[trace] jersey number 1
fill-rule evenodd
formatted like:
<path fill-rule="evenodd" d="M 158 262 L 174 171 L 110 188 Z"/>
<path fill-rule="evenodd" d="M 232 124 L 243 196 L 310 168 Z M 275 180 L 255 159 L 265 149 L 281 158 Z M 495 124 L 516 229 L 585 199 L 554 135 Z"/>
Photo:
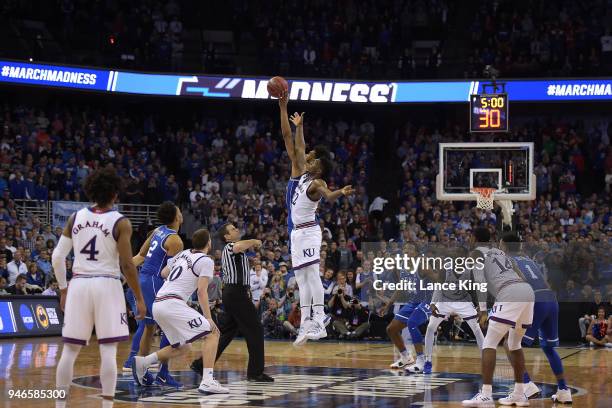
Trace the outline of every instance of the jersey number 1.
<path fill-rule="evenodd" d="M 88 256 L 87 260 L 93 261 L 97 261 L 96 255 L 100 252 L 96 250 L 96 240 L 97 236 L 94 236 L 91 240 L 87 242 L 83 248 L 81 249 L 80 253 L 84 254 Z"/>

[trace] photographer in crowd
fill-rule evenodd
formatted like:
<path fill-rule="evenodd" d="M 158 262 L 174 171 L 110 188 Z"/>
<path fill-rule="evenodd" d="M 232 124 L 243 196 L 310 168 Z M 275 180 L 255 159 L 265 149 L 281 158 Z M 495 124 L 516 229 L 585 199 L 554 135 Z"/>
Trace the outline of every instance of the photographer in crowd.
<path fill-rule="evenodd" d="M 346 324 L 351 307 L 352 293 L 352 288 L 346 281 L 346 277 L 345 272 L 341 271 L 337 273 L 337 283 L 332 290 L 332 294 L 328 302 L 329 311 L 333 320 L 332 327 L 343 337 L 348 331 L 346 328 Z M 345 334 L 339 329 L 341 326 L 344 330 Z"/>
<path fill-rule="evenodd" d="M 262 313 L 262 324 L 264 332 L 264 337 L 270 339 L 278 339 L 282 338 L 285 330 L 283 323 L 285 319 L 284 311 L 279 306 L 276 300 L 267 295 L 260 300 L 263 302 L 267 302 L 267 310 Z"/>
<path fill-rule="evenodd" d="M 333 323 L 333 327 L 339 334 L 339 338 L 356 339 L 361 338 L 368 330 L 370 326 L 368 309 L 361 304 L 357 298 L 352 298 L 347 304 L 348 308 L 343 309 L 343 317 L 337 317 Z"/>

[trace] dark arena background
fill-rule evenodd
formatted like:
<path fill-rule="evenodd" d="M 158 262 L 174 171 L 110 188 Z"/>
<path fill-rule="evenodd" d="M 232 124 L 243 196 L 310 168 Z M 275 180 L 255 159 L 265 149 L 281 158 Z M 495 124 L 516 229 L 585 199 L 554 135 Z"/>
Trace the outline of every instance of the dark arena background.
<path fill-rule="evenodd" d="M 612 407 L 612 38 L 612 2 L 608 0 L 494 0 L 271 1 L 111 0 L 3 1 L 0 9 L 0 407 L 214 407 L 436 407 L 495 406 L 509 394 L 521 390 L 521 404 L 536 407 L 559 407 L 566 392 L 575 407 Z M 131 246 L 135 256 L 160 223 L 156 211 L 168 200 L 183 213 L 178 235 L 186 248 L 192 248 L 192 234 L 202 227 L 211 231 L 213 268 L 207 290 L 211 318 L 224 334 L 230 319 L 224 296 L 224 244 L 217 233 L 228 222 L 239 228 L 242 239 L 262 241 L 247 250 L 249 295 L 264 337 L 265 371 L 275 382 L 257 381 L 246 370 L 250 351 L 241 330 L 214 365 L 214 376 L 230 393 L 211 394 L 198 391 L 203 371 L 189 367 L 200 354 L 202 339 L 195 340 L 189 352 L 169 361 L 170 374 L 181 387 L 160 383 L 138 386 L 132 373 L 138 327 L 132 293 L 122 275 L 129 339 L 117 343 L 115 397 L 103 394 L 99 345 L 95 330 L 78 355 L 68 388 L 56 384 L 58 362 L 67 345 L 54 252 L 73 213 L 93 205 L 85 193 L 85 179 L 103 169 L 112 169 L 123 181 L 113 208 L 128 218 L 132 225 Z M 433 334 L 433 355 L 420 354 L 428 323 L 401 320 L 406 306 L 415 305 L 427 318 L 444 306 L 426 290 L 413 291 L 392 286 L 405 281 L 426 281 L 425 276 L 468 276 L 447 268 L 423 268 L 415 273 L 396 267 L 375 271 L 375 259 L 399 255 L 456 257 L 482 245 L 501 248 L 500 239 L 510 229 L 520 237 L 520 255 L 538 270 L 518 277 L 533 285 L 536 303 L 540 290 L 551 294 L 559 312 L 551 316 L 558 327 L 556 340 L 542 327 L 533 344 L 521 346 L 529 379 L 517 389 L 513 367 L 499 341 L 490 402 L 477 405 L 463 404 L 483 389 L 484 358 L 468 322 L 477 317 L 486 337 L 499 301 L 490 290 L 479 303 L 475 296 L 466 302 L 478 315 L 447 314 Z M 324 338 L 295 347 L 304 311 L 292 245 L 287 226 L 298 198 L 288 186 L 293 168 L 283 138 L 279 109 L 275 76 L 286 78 L 289 114 L 302 112 L 306 154 L 316 145 L 326 145 L 333 165 L 325 179 L 331 192 L 350 184 L 355 192 L 319 202 L 315 225 L 321 227 L 320 257 L 315 261 L 324 290 L 324 313 L 331 319 Z M 75 254 L 98 254 L 92 246 L 71 252 L 65 260 L 68 285 L 81 271 L 73 269 Z M 195 287 L 186 304 L 201 313 L 202 309 Z M 158 351 L 162 329 L 155 326 L 150 352 Z M 491 241 L 475 244 L 474 233 L 487 228 Z M 542 312 L 532 305 L 534 324 Z M 525 304 L 513 298 L 505 307 Z M 96 303 L 102 317 L 108 305 Z"/>

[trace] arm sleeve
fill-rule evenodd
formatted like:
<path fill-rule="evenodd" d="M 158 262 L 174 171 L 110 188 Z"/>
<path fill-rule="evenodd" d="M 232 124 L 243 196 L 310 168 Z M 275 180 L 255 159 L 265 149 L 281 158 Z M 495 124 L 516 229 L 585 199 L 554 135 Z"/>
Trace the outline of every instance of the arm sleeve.
<path fill-rule="evenodd" d="M 430 303 L 434 304 L 439 302 L 441 298 L 441 291 L 437 290 L 436 289 L 433 293 L 432 298 Z"/>
<path fill-rule="evenodd" d="M 66 258 L 72 249 L 72 239 L 62 235 L 60 238 L 58 243 L 52 254 L 52 264 L 58 284 L 60 289 L 64 289 L 67 288 L 66 267 Z"/>
<path fill-rule="evenodd" d="M 207 256 L 203 256 L 197 260 L 194 264 L 194 272 L 200 277 L 207 277 L 212 279 L 214 275 L 214 262 L 211 258 Z"/>

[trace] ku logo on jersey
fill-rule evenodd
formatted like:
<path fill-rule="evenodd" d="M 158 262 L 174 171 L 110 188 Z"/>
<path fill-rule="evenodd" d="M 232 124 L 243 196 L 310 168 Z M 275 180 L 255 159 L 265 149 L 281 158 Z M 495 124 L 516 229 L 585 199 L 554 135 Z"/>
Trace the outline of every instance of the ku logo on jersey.
<path fill-rule="evenodd" d="M 121 324 L 126 324 L 126 325 L 128 324 L 128 320 L 127 313 L 121 313 Z"/>
<path fill-rule="evenodd" d="M 188 322 L 189 327 L 193 329 L 193 328 L 197 328 L 201 326 L 202 324 L 202 319 L 200 318 L 196 318 L 198 319 L 193 319 L 189 321 Z"/>
<path fill-rule="evenodd" d="M 315 248 L 308 248 L 303 250 L 303 256 L 306 257 L 313 257 L 315 254 Z"/>

